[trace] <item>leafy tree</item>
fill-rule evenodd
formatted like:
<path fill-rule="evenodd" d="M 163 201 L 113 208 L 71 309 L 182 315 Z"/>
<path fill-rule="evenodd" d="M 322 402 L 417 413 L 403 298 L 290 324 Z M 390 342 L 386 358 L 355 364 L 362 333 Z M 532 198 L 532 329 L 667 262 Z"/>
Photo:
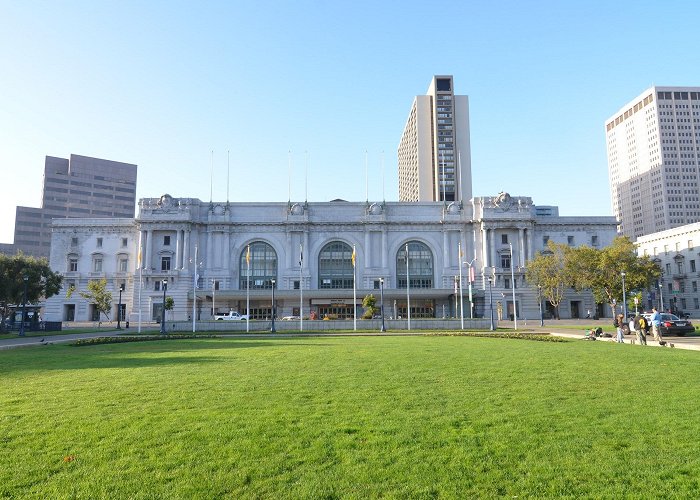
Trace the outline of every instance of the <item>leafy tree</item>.
<path fill-rule="evenodd" d="M 571 286 L 574 279 L 572 272 L 571 252 L 572 248 L 565 244 L 549 241 L 546 250 L 536 255 L 528 264 L 526 275 L 527 281 L 534 286 L 541 288 L 542 295 L 554 307 L 556 319 L 559 319 L 559 306 L 563 300 L 565 289 Z"/>
<path fill-rule="evenodd" d="M 168 296 L 167 298 L 166 296 L 164 307 L 166 311 L 172 311 L 174 307 L 174 300 L 172 297 Z"/>
<path fill-rule="evenodd" d="M 24 277 L 27 276 L 27 303 L 31 304 L 58 294 L 61 288 L 62 276 L 50 270 L 47 259 L 30 256 L 25 256 L 21 252 L 11 256 L 0 254 L 0 311 L 3 317 L 9 315 L 11 305 L 18 305 L 22 304 L 24 293 Z"/>
<path fill-rule="evenodd" d="M 378 313 L 379 309 L 376 305 L 376 299 L 373 294 L 369 294 L 363 298 L 362 305 L 365 310 L 362 317 L 364 319 L 373 319 L 374 315 Z"/>
<path fill-rule="evenodd" d="M 111 310 L 113 298 L 111 293 L 107 289 L 107 280 L 104 277 L 100 280 L 92 280 L 87 283 L 87 291 L 83 291 L 79 292 L 80 296 L 92 303 L 99 314 L 104 314 L 108 321 L 109 319 L 109 313 Z M 71 296 L 67 294 L 68 299 Z M 102 323 L 100 319 L 98 323 Z"/>
<path fill-rule="evenodd" d="M 581 247 L 574 249 L 573 256 L 574 265 L 577 269 L 573 286 L 578 290 L 585 289 L 591 290 L 597 303 L 607 303 L 614 312 L 614 303 L 622 303 L 623 296 L 622 285 L 622 272 L 625 272 L 625 286 L 628 302 L 633 304 L 633 297 L 651 284 L 661 276 L 661 269 L 647 256 L 639 257 L 636 252 L 635 246 L 628 237 L 616 237 L 611 245 L 600 250 L 589 247 Z"/>

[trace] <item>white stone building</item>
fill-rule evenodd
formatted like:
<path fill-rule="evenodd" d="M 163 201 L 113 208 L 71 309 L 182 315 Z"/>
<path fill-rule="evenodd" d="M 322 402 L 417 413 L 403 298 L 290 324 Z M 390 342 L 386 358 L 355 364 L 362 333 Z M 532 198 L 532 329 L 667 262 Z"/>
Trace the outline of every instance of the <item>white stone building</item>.
<path fill-rule="evenodd" d="M 636 242 L 638 256 L 650 256 L 661 268 L 663 272 L 662 277 L 653 289 L 647 291 L 644 305 L 647 309 L 653 306 L 660 307 L 664 310 L 687 313 L 695 318 L 700 317 L 700 294 L 697 289 L 700 282 L 700 223 L 694 223 L 639 237 Z"/>
<path fill-rule="evenodd" d="M 586 245 L 605 247 L 616 237 L 617 220 L 613 217 L 559 217 L 556 207 L 535 207 L 529 197 L 515 197 L 502 193 L 495 197 L 474 198 L 473 204 L 426 202 L 227 203 L 211 203 L 189 198 L 173 198 L 169 196 L 140 200 L 137 219 L 55 219 L 53 227 L 50 263 L 53 270 L 63 273 L 66 281 L 64 291 L 46 301 L 45 319 L 55 321 L 94 321 L 94 308 L 76 292 L 68 299 L 65 290 L 70 284 L 83 291 L 89 280 L 106 278 L 114 297 L 113 319 L 116 313 L 120 286 L 124 320 L 148 322 L 160 319 L 163 300 L 163 283 L 167 281 L 167 295 L 174 299 L 174 310 L 167 313 L 167 320 L 211 319 L 213 312 L 249 311 L 252 319 L 271 318 L 273 281 L 278 318 L 288 316 L 352 318 L 356 307 L 360 317 L 362 298 L 372 292 L 378 299 L 383 288 L 386 317 L 406 317 L 409 294 L 412 318 L 458 317 L 460 308 L 456 284 L 462 260 L 464 316 L 470 318 L 467 282 L 469 261 L 475 268 L 474 317 L 489 317 L 489 291 L 494 305 L 500 302 L 505 318 L 513 312 L 512 290 L 515 286 L 518 319 L 539 318 L 537 291 L 526 284 L 524 277 L 528 261 L 551 240 L 575 246 Z M 560 307 L 561 318 L 584 317 L 587 310 L 597 311 L 591 295 L 570 293 Z M 353 300 L 353 275 L 356 292 Z M 605 316 L 604 307 L 597 314 Z"/>

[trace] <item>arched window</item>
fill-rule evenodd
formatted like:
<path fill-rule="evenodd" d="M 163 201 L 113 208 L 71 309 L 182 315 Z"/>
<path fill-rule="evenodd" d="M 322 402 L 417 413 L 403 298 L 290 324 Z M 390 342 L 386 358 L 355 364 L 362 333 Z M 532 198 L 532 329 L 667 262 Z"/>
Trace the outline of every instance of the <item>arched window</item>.
<path fill-rule="evenodd" d="M 423 243 L 416 241 L 410 241 L 408 244 L 408 270 L 411 288 L 433 288 L 433 259 L 432 254 L 428 246 Z M 397 288 L 406 288 L 407 283 L 406 270 L 406 245 L 402 245 L 397 254 L 396 264 Z"/>
<path fill-rule="evenodd" d="M 339 241 L 334 241 L 324 246 L 319 255 L 319 264 L 318 268 L 320 289 L 353 289 L 353 281 L 352 248 L 346 243 Z"/>
<path fill-rule="evenodd" d="M 251 289 L 272 289 L 272 280 L 277 278 L 277 255 L 272 246 L 267 243 L 260 241 L 256 241 L 245 247 L 241 253 L 240 262 L 240 289 L 246 289 L 249 285 Z M 250 277 L 248 274 L 248 269 L 250 269 Z"/>

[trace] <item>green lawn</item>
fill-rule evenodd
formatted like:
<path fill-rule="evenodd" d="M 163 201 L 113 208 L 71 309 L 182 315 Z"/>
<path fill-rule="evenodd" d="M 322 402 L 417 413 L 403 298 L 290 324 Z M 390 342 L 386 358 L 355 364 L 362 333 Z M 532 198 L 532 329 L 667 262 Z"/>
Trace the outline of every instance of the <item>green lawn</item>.
<path fill-rule="evenodd" d="M 536 497 L 697 497 L 700 493 L 700 421 L 698 417 L 700 352 L 582 341 L 558 343 L 466 337 L 349 337 L 252 340 L 203 339 L 73 347 L 56 345 L 0 352 L 0 497 L 65 498 L 199 498 Z"/>

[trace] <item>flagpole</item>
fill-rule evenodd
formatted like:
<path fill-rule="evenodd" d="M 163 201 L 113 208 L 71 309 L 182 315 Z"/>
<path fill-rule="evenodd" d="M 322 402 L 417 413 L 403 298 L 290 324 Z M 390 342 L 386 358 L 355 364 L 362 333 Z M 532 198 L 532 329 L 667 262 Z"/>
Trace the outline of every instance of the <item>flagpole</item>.
<path fill-rule="evenodd" d="M 246 296 L 246 332 L 249 332 L 249 321 L 250 319 L 249 304 L 250 278 L 250 245 L 248 245 L 246 254 L 247 268 L 247 273 Z"/>
<path fill-rule="evenodd" d="M 141 303 L 142 281 L 142 256 L 143 234 L 140 230 L 138 255 L 137 259 L 139 270 L 139 282 L 138 305 L 138 333 L 141 333 L 141 322 L 142 318 L 141 311 Z"/>
<path fill-rule="evenodd" d="M 406 260 L 406 272 L 407 284 L 406 282 L 407 290 L 407 307 L 408 329 L 410 332 L 411 328 L 411 320 L 410 297 L 410 287 L 409 264 L 409 248 L 407 242 L 405 246 Z"/>
<path fill-rule="evenodd" d="M 300 290 L 300 331 L 304 332 L 303 331 L 303 246 L 300 242 L 300 258 L 299 262 L 300 276 L 299 286 Z"/>
<path fill-rule="evenodd" d="M 464 326 L 463 303 L 463 297 L 462 274 L 462 259 L 461 240 L 458 245 L 458 254 L 459 276 L 459 281 L 460 303 L 460 309 L 461 329 L 464 330 Z"/>
<path fill-rule="evenodd" d="M 194 269 L 193 272 L 193 297 L 192 320 L 192 330 L 194 334 L 196 331 L 196 302 L 197 298 L 196 294 L 197 282 L 197 277 L 198 279 L 197 273 L 198 247 L 199 246 L 195 245 Z"/>
<path fill-rule="evenodd" d="M 353 323 L 355 332 L 357 329 L 357 310 L 356 301 L 357 303 L 356 296 L 356 256 L 355 245 L 353 245 L 352 261 L 353 269 L 353 313 L 354 323 Z"/>

